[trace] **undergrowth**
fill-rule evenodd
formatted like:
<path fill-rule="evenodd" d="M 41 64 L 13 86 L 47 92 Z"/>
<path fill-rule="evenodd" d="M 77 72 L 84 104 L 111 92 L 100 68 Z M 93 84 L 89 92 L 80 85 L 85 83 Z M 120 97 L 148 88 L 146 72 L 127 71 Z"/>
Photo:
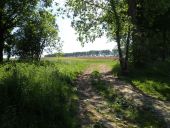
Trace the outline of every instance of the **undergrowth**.
<path fill-rule="evenodd" d="M 83 69 L 80 65 L 75 68 L 70 68 L 75 66 L 74 64 L 45 62 L 36 63 L 10 62 L 0 66 L 0 128 L 73 128 L 77 127 L 77 121 L 76 116 L 77 107 L 76 102 L 77 98 L 75 88 L 72 82 L 76 77 L 79 72 Z"/>

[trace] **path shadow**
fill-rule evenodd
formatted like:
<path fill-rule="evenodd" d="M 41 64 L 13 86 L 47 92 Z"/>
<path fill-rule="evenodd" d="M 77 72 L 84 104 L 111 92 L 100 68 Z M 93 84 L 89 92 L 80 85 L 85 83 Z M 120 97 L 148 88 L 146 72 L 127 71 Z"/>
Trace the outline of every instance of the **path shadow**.
<path fill-rule="evenodd" d="M 140 90 L 128 83 L 120 80 L 118 77 L 113 77 L 112 73 L 111 72 L 108 72 L 104 73 L 100 73 L 99 78 L 96 78 L 96 83 L 93 83 L 93 85 L 98 87 L 94 87 L 99 91 L 100 95 L 104 93 L 104 97 L 114 106 L 113 109 L 114 112 L 112 114 L 116 115 L 120 120 L 124 120 L 128 123 L 136 124 L 137 126 L 141 128 L 146 127 L 151 127 L 165 128 L 169 128 L 170 124 L 169 119 L 170 113 L 169 109 L 170 105 L 165 102 L 160 101 L 149 96 L 144 93 Z M 116 92 L 110 92 L 111 88 L 115 88 Z M 114 110 L 114 109 L 118 109 L 119 110 Z M 117 106 L 114 104 L 118 104 Z"/>

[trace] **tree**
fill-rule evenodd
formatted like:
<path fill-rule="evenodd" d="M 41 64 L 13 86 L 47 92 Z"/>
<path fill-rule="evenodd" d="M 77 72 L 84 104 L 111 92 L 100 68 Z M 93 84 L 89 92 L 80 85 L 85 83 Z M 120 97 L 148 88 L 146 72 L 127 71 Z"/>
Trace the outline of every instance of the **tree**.
<path fill-rule="evenodd" d="M 4 61 L 3 60 L 3 54 L 4 46 L 5 42 L 8 37 L 9 33 L 10 35 L 11 33 L 15 27 L 18 27 L 22 22 L 26 21 L 27 17 L 32 14 L 32 12 L 36 9 L 37 5 L 41 2 L 41 6 L 47 7 L 51 5 L 52 1 L 52 0 L 18 0 L 4 0 L 0 2 L 0 62 Z"/>
<path fill-rule="evenodd" d="M 24 25 L 18 29 L 15 33 L 16 41 L 16 52 L 20 57 L 21 59 L 25 59 L 40 60 L 41 55 L 45 47 L 55 47 L 56 43 L 58 39 L 58 31 L 57 26 L 55 22 L 55 16 L 53 15 L 48 11 L 44 10 L 40 10 L 40 11 L 37 12 L 37 11 L 33 13 L 29 19 L 28 17 L 28 21 L 26 21 Z"/>
<path fill-rule="evenodd" d="M 136 0 L 128 0 L 129 10 L 129 14 L 132 18 L 132 22 L 134 26 L 133 32 L 133 36 L 132 41 L 133 39 L 132 48 L 132 53 L 133 63 L 136 65 L 140 66 L 146 64 L 146 63 L 156 61 L 160 59 L 165 60 L 168 55 L 169 50 L 168 49 L 170 44 L 168 42 L 168 37 L 167 35 L 170 29 L 169 24 L 169 19 L 170 1 L 166 0 L 154 0 L 156 1 L 149 0 L 151 1 L 143 0 L 138 1 Z"/>
<path fill-rule="evenodd" d="M 63 49 L 63 44 L 60 42 L 58 42 L 56 46 L 56 50 L 55 48 L 56 52 L 57 50 L 56 55 L 58 58 L 63 56 L 62 47 Z"/>
<path fill-rule="evenodd" d="M 13 56 L 15 54 L 13 48 L 15 44 L 14 45 L 15 39 L 15 38 L 13 34 L 12 34 L 7 36 L 9 37 L 7 38 L 5 43 L 4 46 L 4 51 L 7 55 L 7 61 L 9 61 L 9 60 L 12 54 Z"/>
<path fill-rule="evenodd" d="M 126 73 L 128 70 L 128 60 L 129 48 L 131 36 L 131 31 L 132 27 L 130 18 L 127 12 L 128 12 L 128 5 L 126 1 L 124 0 L 116 1 L 118 0 L 111 0 L 95 1 L 81 0 L 83 1 L 77 0 L 67 0 L 67 5 L 68 9 L 72 11 L 73 15 L 72 20 L 72 25 L 78 33 L 79 35 L 78 40 L 83 43 L 90 42 L 94 42 L 95 38 L 100 37 L 104 34 L 106 34 L 111 40 L 115 40 L 117 43 L 120 65 L 122 73 Z M 123 52 L 123 50 L 125 51 L 127 52 Z"/>

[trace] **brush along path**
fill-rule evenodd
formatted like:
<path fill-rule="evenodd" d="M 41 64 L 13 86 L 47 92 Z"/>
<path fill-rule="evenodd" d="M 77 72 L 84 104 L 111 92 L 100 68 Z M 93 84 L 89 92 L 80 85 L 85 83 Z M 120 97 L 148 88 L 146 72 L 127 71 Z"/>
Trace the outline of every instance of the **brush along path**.
<path fill-rule="evenodd" d="M 144 94 L 137 89 L 135 88 L 131 85 L 126 83 L 119 80 L 109 73 L 107 72 L 111 71 L 111 67 L 110 69 L 107 65 L 102 64 L 96 65 L 95 64 L 90 66 L 89 67 L 83 74 L 79 76 L 76 82 L 79 96 L 79 115 L 81 128 L 119 128 L 138 127 L 133 123 L 131 123 L 125 120 L 123 120 L 119 118 L 114 114 L 114 110 L 112 110 L 109 106 L 109 104 L 105 98 L 99 94 L 99 92 L 93 87 L 92 87 L 90 75 L 93 71 L 98 70 L 102 75 L 101 79 L 107 82 L 108 83 L 119 92 L 128 100 L 132 100 L 135 105 L 140 107 L 143 109 L 147 109 L 148 106 L 152 106 L 157 114 L 159 116 L 160 116 L 165 119 L 165 120 L 167 124 L 167 128 L 169 128 L 170 124 L 170 103 L 165 103 L 165 102 L 154 99 Z"/>

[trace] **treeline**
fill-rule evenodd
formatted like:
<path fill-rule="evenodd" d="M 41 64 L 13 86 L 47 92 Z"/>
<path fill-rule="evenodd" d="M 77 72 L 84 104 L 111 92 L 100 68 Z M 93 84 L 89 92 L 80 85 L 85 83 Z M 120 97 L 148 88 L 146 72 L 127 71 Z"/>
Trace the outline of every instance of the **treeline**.
<path fill-rule="evenodd" d="M 72 25 L 75 29 L 79 35 L 78 40 L 83 43 L 94 41 L 96 38 L 100 37 L 105 33 L 109 39 L 116 41 L 118 48 L 120 64 L 121 69 L 122 73 L 127 73 L 129 69 L 128 68 L 129 62 L 136 66 L 142 66 L 160 61 L 167 61 L 170 57 L 170 23 L 169 25 L 170 17 L 170 1 L 168 0 L 118 0 L 120 1 L 114 0 L 92 1 L 83 0 L 81 1 L 70 0 L 65 4 L 69 8 L 68 12 L 72 18 Z"/>
<path fill-rule="evenodd" d="M 118 57 L 118 51 L 115 49 L 111 51 L 109 50 L 94 50 L 83 52 L 77 52 L 69 53 L 65 53 L 61 56 L 68 57 L 83 57 L 98 56 L 111 56 Z M 54 57 L 58 56 L 58 53 L 54 53 L 56 54 L 51 54 L 44 56 L 47 57 Z"/>

